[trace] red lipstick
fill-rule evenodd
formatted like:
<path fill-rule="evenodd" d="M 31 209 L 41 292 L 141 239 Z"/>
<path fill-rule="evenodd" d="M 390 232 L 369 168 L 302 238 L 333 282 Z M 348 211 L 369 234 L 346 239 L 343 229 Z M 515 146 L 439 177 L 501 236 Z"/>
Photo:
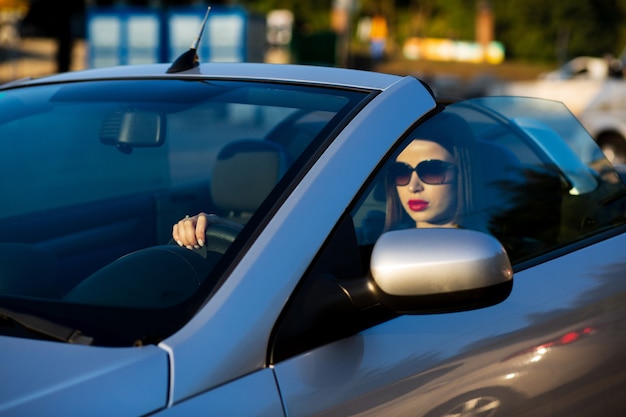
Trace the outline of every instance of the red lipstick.
<path fill-rule="evenodd" d="M 408 206 L 410 210 L 418 212 L 423 211 L 428 207 L 429 203 L 429 202 L 422 200 L 409 200 L 408 202 Z"/>

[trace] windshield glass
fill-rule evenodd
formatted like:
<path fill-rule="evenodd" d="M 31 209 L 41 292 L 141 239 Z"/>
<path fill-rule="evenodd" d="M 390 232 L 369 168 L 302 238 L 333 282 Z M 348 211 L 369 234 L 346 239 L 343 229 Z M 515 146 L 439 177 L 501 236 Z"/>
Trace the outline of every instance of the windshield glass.
<path fill-rule="evenodd" d="M 247 245 L 248 230 L 260 221 L 302 167 L 312 151 L 330 137 L 369 94 L 359 91 L 251 82 L 158 79 L 152 80 L 110 80 L 36 86 L 0 91 L 0 170 L 3 180 L 0 186 L 0 307 L 23 311 L 96 334 L 95 343 L 107 344 L 135 343 L 165 337 L 183 324 L 219 281 L 218 269 Z M 183 218 L 202 212 L 216 214 L 227 222 L 196 252 L 179 247 L 172 239 L 172 226 Z M 158 325 L 155 313 L 169 318 Z"/>

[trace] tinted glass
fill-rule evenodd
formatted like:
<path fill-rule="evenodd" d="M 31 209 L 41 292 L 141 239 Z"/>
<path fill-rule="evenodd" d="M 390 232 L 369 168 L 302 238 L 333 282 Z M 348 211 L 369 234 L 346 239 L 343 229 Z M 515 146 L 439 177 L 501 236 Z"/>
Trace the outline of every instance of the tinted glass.
<path fill-rule="evenodd" d="M 364 92 L 264 83 L 193 80 L 151 80 L 117 81 L 112 80 L 16 88 L 0 92 L 0 196 L 0 306 L 23 310 L 99 334 L 109 334 L 100 343 L 140 340 L 152 334 L 156 340 L 174 331 L 194 310 L 185 301 L 199 306 L 219 278 L 213 273 L 215 265 L 227 263 L 235 254 L 224 255 L 235 236 L 226 236 L 200 255 L 171 244 L 172 226 L 187 214 L 213 213 L 240 225 L 248 225 L 251 218 L 263 218 L 258 209 L 272 192 L 275 202 L 307 157 L 306 150 L 314 151 L 368 94 Z M 163 327 L 155 326 L 154 309 L 173 319 L 163 320 Z M 247 242 L 238 240 L 237 248 L 244 248 Z M 129 323 L 126 329 L 119 330 L 120 323 Z M 108 319 L 99 309 L 107 309 Z"/>
<path fill-rule="evenodd" d="M 444 220 L 434 219 L 429 226 L 470 228 L 490 233 L 500 240 L 514 263 L 518 265 L 611 229 L 625 222 L 625 187 L 619 176 L 582 126 L 561 103 L 531 99 L 507 97 L 491 97 L 460 102 L 449 106 L 441 113 L 416 128 L 386 163 L 359 206 L 352 212 L 361 245 L 372 245 L 384 230 L 416 227 L 428 212 L 436 206 L 436 192 L 446 185 L 454 193 L 455 207 Z M 430 184 L 413 172 L 410 182 L 406 177 L 399 184 L 394 169 L 396 160 L 407 163 L 403 150 L 416 139 L 425 139 L 442 144 L 458 168 L 458 181 L 453 184 Z M 413 200 L 402 206 L 402 198 Z M 415 166 L 419 161 L 411 161 L 410 165 Z"/>

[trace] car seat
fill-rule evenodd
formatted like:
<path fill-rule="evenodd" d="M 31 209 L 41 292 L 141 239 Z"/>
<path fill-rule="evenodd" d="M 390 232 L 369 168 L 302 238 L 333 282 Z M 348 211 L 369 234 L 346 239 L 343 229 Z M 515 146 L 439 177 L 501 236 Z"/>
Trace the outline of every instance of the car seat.
<path fill-rule="evenodd" d="M 227 144 L 218 154 L 211 180 L 211 196 L 217 210 L 217 214 L 225 219 L 239 223 L 245 224 L 251 216 L 266 198 L 290 166 L 291 161 L 289 156 L 281 145 L 274 142 L 254 139 L 244 139 Z"/>

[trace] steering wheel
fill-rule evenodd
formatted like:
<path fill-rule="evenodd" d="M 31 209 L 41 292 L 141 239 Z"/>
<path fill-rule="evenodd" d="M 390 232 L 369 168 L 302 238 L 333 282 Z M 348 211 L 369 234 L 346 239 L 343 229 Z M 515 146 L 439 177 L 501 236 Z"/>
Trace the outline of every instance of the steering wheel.
<path fill-rule="evenodd" d="M 206 251 L 216 252 L 223 255 L 238 235 L 244 226 L 234 222 L 226 221 L 218 223 L 209 223 L 205 232 L 205 244 L 202 249 Z"/>

